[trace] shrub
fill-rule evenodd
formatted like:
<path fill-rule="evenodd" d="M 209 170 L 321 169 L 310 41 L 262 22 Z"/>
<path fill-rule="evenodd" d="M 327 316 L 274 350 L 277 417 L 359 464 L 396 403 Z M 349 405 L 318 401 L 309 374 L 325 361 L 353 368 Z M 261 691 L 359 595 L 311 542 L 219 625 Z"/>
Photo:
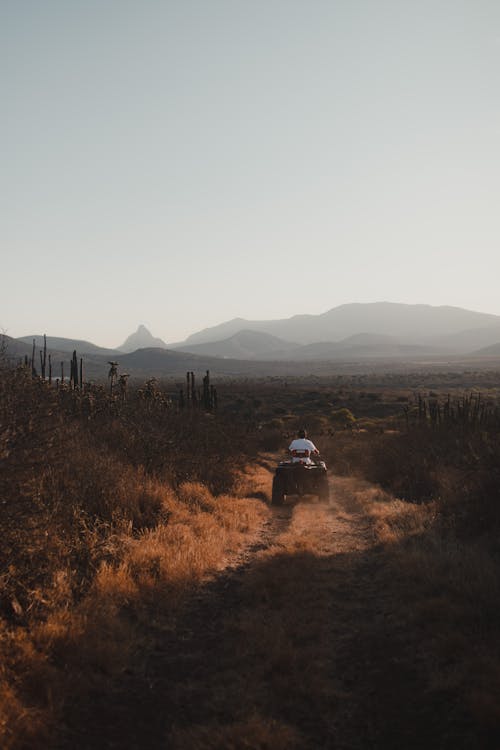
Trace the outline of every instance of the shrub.
<path fill-rule="evenodd" d="M 353 414 L 349 409 L 344 407 L 340 409 L 332 411 L 330 418 L 332 424 L 341 427 L 346 427 L 350 426 L 354 424 L 356 420 Z"/>

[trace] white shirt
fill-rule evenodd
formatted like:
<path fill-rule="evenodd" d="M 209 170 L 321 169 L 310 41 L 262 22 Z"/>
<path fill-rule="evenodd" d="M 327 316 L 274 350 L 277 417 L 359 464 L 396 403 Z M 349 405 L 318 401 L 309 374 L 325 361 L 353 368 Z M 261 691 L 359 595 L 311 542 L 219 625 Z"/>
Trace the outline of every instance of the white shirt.
<path fill-rule="evenodd" d="M 306 438 L 297 438 L 290 443 L 289 450 L 290 451 L 296 450 L 300 451 L 307 450 L 311 452 L 311 453 L 318 452 L 316 447 L 312 441 Z M 294 461 L 304 461 L 304 459 L 306 463 L 313 463 L 309 457 L 306 458 L 294 457 L 291 459 Z"/>

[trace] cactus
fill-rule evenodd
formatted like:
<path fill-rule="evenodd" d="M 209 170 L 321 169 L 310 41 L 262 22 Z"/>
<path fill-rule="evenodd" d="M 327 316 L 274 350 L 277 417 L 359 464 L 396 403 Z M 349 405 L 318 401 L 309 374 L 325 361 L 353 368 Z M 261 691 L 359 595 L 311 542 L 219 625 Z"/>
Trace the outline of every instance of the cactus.
<path fill-rule="evenodd" d="M 108 377 L 110 381 L 110 395 L 114 394 L 113 393 L 113 389 L 118 377 L 118 362 L 107 361 L 110 366 L 110 369 L 108 373 Z"/>
<path fill-rule="evenodd" d="M 179 395 L 179 407 L 183 408 L 186 404 L 191 406 L 202 405 L 205 411 L 212 411 L 217 408 L 217 392 L 214 386 L 210 384 L 210 373 L 208 369 L 203 379 L 203 387 L 197 390 L 195 382 L 195 373 L 192 371 L 186 371 L 186 396 L 181 388 Z"/>
<path fill-rule="evenodd" d="M 77 389 L 79 385 L 78 364 L 77 356 L 76 354 L 76 350 L 73 351 L 72 359 L 70 365 L 70 386 L 72 385 L 73 389 Z"/>
<path fill-rule="evenodd" d="M 195 375 L 193 371 L 188 371 L 186 374 L 186 385 L 187 389 L 186 394 L 188 405 L 190 402 L 193 407 L 197 402 L 197 395 L 195 385 Z"/>
<path fill-rule="evenodd" d="M 41 365 L 41 375 L 43 380 L 45 380 L 46 376 L 46 367 L 47 353 L 47 349 L 46 334 L 44 334 L 44 338 L 43 355 L 42 354 L 42 350 L 40 351 Z"/>
<path fill-rule="evenodd" d="M 206 370 L 206 374 L 203 378 L 203 404 L 206 411 L 211 411 L 210 386 L 210 381 L 209 370 Z"/>
<path fill-rule="evenodd" d="M 123 401 L 126 399 L 129 373 L 120 374 L 118 381 L 119 390 L 120 396 Z"/>

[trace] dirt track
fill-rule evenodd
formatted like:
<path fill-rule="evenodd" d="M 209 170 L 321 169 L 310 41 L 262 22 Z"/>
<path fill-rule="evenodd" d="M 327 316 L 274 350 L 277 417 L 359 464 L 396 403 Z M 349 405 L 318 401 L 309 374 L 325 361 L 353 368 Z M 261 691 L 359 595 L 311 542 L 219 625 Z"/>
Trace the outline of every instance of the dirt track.
<path fill-rule="evenodd" d="M 441 732 L 441 717 L 447 706 L 445 694 L 440 705 L 426 703 L 425 688 L 420 679 L 418 645 L 398 613 L 397 592 L 385 567 L 384 552 L 376 547 L 370 521 L 355 497 L 360 488 L 352 479 L 332 478 L 330 503 L 320 503 L 310 498 L 270 508 L 266 522 L 255 538 L 218 573 L 197 590 L 173 626 L 154 623 L 156 651 L 145 655 L 142 673 L 125 675 L 113 695 L 95 695 L 86 707 L 79 706 L 78 728 L 66 731 L 60 747 L 84 748 L 159 749 L 316 748 L 340 749 L 454 747 L 461 730 L 459 718 Z"/>

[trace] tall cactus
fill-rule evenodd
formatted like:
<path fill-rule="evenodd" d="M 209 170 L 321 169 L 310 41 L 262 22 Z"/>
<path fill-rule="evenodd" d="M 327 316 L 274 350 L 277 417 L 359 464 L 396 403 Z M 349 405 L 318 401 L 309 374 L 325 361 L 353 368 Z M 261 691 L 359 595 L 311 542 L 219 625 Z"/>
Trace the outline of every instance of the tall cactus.
<path fill-rule="evenodd" d="M 209 370 L 206 370 L 206 374 L 203 378 L 203 403 L 205 411 L 211 411 L 210 386 L 210 381 Z"/>
<path fill-rule="evenodd" d="M 109 366 L 110 364 L 110 369 L 108 373 L 108 377 L 110 381 L 110 395 L 114 394 L 113 393 L 113 389 L 118 377 L 118 362 L 108 361 Z"/>
<path fill-rule="evenodd" d="M 41 369 L 42 379 L 45 380 L 46 376 L 46 369 L 47 351 L 47 347 L 46 334 L 44 334 L 44 336 L 43 357 L 41 351 Z"/>
<path fill-rule="evenodd" d="M 36 377 L 37 373 L 36 374 L 35 359 L 36 342 L 34 338 L 33 340 L 32 351 L 31 363 L 32 371 L 32 377 Z"/>
<path fill-rule="evenodd" d="M 187 394 L 186 396 L 188 404 L 195 405 L 197 401 L 197 396 L 195 386 L 195 375 L 193 371 L 188 371 L 186 374 Z"/>
<path fill-rule="evenodd" d="M 74 349 L 71 362 L 71 369 L 70 382 L 72 385 L 73 389 L 77 389 L 79 385 L 78 365 L 78 361 L 76 353 Z"/>

